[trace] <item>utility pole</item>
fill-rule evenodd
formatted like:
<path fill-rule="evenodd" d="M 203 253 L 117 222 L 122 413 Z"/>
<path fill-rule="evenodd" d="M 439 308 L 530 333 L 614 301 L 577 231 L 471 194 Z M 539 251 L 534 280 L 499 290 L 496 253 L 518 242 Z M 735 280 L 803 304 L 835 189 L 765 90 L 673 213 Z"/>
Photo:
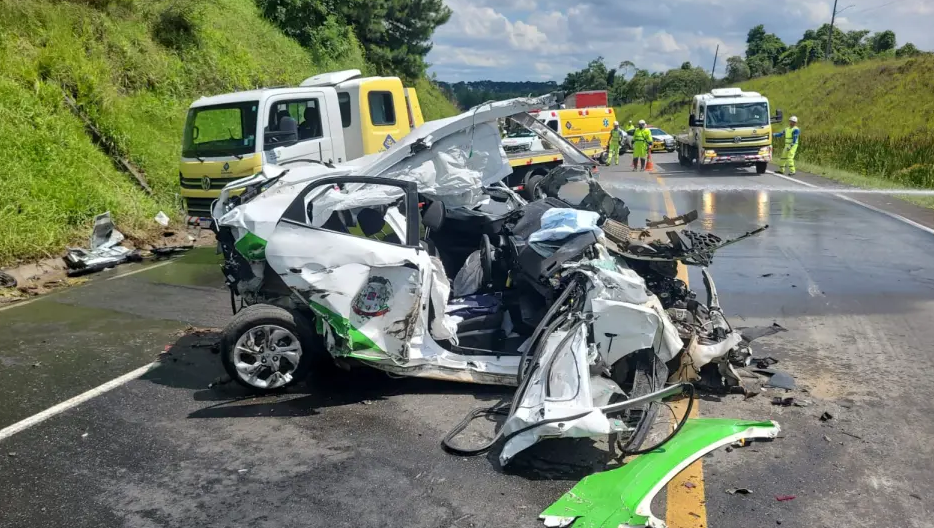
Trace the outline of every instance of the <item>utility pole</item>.
<path fill-rule="evenodd" d="M 850 5 L 838 11 L 837 8 L 837 0 L 834 0 L 832 15 L 829 34 L 827 38 L 826 53 L 825 60 L 831 60 L 832 46 L 832 40 L 833 32 L 835 21 L 835 16 L 852 7 L 856 7 L 854 5 Z"/>
<path fill-rule="evenodd" d="M 716 49 L 715 54 L 713 65 L 711 72 L 711 86 L 713 86 L 714 82 L 714 75 L 718 56 L 719 48 L 719 44 L 718 44 Z"/>
<path fill-rule="evenodd" d="M 837 13 L 837 0 L 834 0 L 834 3 L 832 13 L 832 17 L 830 25 L 830 30 L 828 35 L 826 48 L 825 59 L 827 60 L 831 60 L 832 44 L 832 39 L 835 20 L 835 16 Z"/>

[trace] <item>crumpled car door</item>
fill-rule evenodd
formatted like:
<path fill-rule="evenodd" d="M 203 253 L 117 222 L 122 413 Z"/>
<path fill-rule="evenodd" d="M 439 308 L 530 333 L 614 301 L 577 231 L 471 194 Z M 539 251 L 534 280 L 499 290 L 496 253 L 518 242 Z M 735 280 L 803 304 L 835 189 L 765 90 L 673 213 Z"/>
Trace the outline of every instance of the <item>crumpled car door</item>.
<path fill-rule="evenodd" d="M 391 358 L 398 361 L 407 360 L 411 338 L 423 332 L 422 301 L 425 286 L 430 284 L 430 261 L 427 252 L 419 248 L 418 233 L 419 215 L 415 183 L 383 178 L 340 176 L 319 179 L 308 185 L 295 199 L 282 216 L 265 248 L 267 262 L 293 292 L 309 305 L 326 325 L 325 332 L 333 354 L 376 359 Z M 384 227 L 373 236 L 362 228 L 364 210 L 379 211 Z"/>

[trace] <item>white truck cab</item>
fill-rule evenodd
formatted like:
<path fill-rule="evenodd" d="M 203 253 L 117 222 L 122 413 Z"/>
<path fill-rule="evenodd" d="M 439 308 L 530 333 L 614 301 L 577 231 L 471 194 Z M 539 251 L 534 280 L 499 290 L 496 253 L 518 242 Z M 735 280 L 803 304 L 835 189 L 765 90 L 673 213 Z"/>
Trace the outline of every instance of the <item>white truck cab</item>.
<path fill-rule="evenodd" d="M 268 164 L 320 161 L 326 163 L 339 163 L 385 150 L 424 122 L 415 89 L 405 87 L 397 77 L 362 77 L 360 70 L 345 70 L 310 77 L 296 87 L 275 87 L 200 98 L 191 105 L 185 127 L 179 171 L 181 191 L 189 217 L 210 217 L 210 204 L 226 184 L 233 180 L 258 173 Z"/>

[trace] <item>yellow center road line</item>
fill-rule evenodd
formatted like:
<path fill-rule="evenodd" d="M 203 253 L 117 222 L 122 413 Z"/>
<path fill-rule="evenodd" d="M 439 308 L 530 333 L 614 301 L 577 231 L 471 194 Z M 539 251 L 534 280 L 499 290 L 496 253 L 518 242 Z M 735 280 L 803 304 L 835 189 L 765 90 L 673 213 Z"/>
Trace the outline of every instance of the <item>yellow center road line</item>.
<path fill-rule="evenodd" d="M 699 459 L 685 469 L 668 483 L 667 492 L 666 522 L 669 528 L 707 528 L 707 518 L 702 459 Z M 672 217 L 677 216 L 677 211 L 670 193 L 662 176 L 656 176 L 656 181 L 662 190 L 667 216 Z M 670 403 L 671 408 L 675 415 L 676 423 L 683 417 L 687 409 L 688 400 L 682 399 Z M 677 278 L 689 284 L 688 274 L 686 265 L 678 264 Z M 695 398 L 691 409 L 690 418 L 695 418 L 699 416 L 699 400 Z"/>

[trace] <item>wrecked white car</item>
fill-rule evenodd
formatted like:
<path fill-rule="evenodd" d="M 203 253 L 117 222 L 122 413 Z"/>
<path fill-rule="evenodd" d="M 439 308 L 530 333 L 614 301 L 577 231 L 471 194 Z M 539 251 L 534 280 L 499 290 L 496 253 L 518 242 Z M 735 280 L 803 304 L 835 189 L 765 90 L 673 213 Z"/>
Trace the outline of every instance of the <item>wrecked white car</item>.
<path fill-rule="evenodd" d="M 222 335 L 221 358 L 232 379 L 259 392 L 280 389 L 301 380 L 323 357 L 345 364 L 363 364 L 396 375 L 519 386 L 500 434 L 506 439 L 500 459 L 503 464 L 540 439 L 618 434 L 625 450 L 637 450 L 654 418 L 656 402 L 682 391 L 697 373 L 679 374 L 681 364 L 693 366 L 742 360 L 745 341 L 727 325 L 714 300 L 682 309 L 654 294 L 632 263 L 650 269 L 665 267 L 652 260 L 697 259 L 699 253 L 684 250 L 673 256 L 635 235 L 627 226 L 628 210 L 622 201 L 607 194 L 589 172 L 594 162 L 526 112 L 551 103 L 542 97 L 487 104 L 452 118 L 426 123 L 386 152 L 337 166 L 319 164 L 279 167 L 229 185 L 212 208 L 235 316 Z M 511 171 L 497 128 L 497 119 L 508 116 L 562 150 L 566 164 L 544 180 L 541 199 L 528 204 L 500 182 Z M 582 203 L 564 203 L 552 191 L 570 180 L 579 180 L 590 189 Z M 668 364 L 677 374 L 668 387 Z M 671 309 L 685 312 L 672 320 Z M 663 288 L 677 288 L 666 278 Z"/>

